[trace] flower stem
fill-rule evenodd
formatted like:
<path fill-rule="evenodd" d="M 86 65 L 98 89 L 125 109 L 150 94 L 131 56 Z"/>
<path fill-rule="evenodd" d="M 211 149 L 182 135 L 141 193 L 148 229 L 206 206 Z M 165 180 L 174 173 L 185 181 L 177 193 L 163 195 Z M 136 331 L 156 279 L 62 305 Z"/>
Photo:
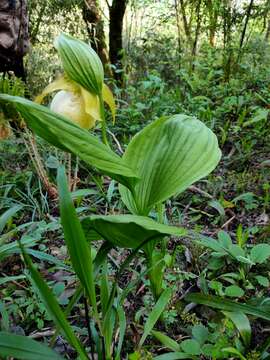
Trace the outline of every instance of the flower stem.
<path fill-rule="evenodd" d="M 99 95 L 100 109 L 101 118 L 102 124 L 102 139 L 103 143 L 109 147 L 110 147 L 107 137 L 106 130 L 106 125 L 105 112 L 104 103 L 102 95 Z"/>

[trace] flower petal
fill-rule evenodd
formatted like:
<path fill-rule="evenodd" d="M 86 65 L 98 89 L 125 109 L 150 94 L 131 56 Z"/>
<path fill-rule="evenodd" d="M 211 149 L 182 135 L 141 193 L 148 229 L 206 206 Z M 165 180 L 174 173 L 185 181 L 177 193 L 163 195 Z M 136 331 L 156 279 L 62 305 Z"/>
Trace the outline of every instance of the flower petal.
<path fill-rule="evenodd" d="M 116 109 L 116 105 L 113 94 L 112 93 L 109 87 L 104 83 L 103 82 L 102 95 L 103 99 L 108 105 L 111 111 L 113 119 L 113 124 L 115 121 Z"/>
<path fill-rule="evenodd" d="M 41 94 L 36 97 L 35 100 L 36 103 L 40 104 L 42 103 L 44 98 L 49 94 L 55 91 L 62 90 L 68 91 L 70 92 L 74 92 L 78 91 L 78 87 L 77 84 L 68 80 L 63 76 L 60 77 L 51 83 L 43 90 Z"/>
<path fill-rule="evenodd" d="M 86 113 L 96 120 L 97 120 L 101 121 L 100 108 L 100 103 L 98 98 L 99 97 L 95 95 L 90 93 L 82 87 L 80 87 L 81 89 L 81 94 L 84 104 L 84 108 Z"/>

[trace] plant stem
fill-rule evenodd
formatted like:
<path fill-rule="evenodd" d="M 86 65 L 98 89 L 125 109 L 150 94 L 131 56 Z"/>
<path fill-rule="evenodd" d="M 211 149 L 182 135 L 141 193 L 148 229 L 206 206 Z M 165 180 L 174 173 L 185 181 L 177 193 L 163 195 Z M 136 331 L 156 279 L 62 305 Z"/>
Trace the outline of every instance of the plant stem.
<path fill-rule="evenodd" d="M 104 103 L 102 95 L 99 95 L 100 108 L 100 112 L 102 124 L 102 139 L 103 143 L 109 147 L 110 147 L 109 144 L 107 137 L 106 130 L 106 123 L 105 114 Z"/>
<path fill-rule="evenodd" d="M 91 331 L 90 324 L 89 310 L 86 297 L 84 296 L 83 295 L 83 300 L 85 313 L 85 317 L 87 329 L 89 340 L 90 347 L 91 351 L 91 356 L 92 360 L 94 360 L 95 359 L 93 345 L 92 335 Z"/>

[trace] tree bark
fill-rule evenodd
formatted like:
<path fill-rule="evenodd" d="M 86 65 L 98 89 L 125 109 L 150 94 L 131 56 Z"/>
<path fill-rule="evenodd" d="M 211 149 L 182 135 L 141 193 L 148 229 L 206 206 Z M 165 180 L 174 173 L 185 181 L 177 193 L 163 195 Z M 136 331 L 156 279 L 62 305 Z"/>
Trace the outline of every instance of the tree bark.
<path fill-rule="evenodd" d="M 121 86 L 123 82 L 123 74 L 122 70 L 123 64 L 122 65 L 123 55 L 123 44 L 122 40 L 123 20 L 128 0 L 113 0 L 112 4 L 109 8 L 110 23 L 109 26 L 109 52 L 111 64 L 113 64 L 115 68 L 113 70 L 115 79 L 117 80 Z"/>
<path fill-rule="evenodd" d="M 98 2 L 97 0 L 85 0 L 83 5 L 82 12 L 84 21 L 86 25 L 92 48 L 96 51 L 100 58 L 103 64 L 106 74 L 110 77 L 114 76 L 113 75 L 111 70 L 109 57 L 106 42 L 104 28 L 104 24 Z"/>

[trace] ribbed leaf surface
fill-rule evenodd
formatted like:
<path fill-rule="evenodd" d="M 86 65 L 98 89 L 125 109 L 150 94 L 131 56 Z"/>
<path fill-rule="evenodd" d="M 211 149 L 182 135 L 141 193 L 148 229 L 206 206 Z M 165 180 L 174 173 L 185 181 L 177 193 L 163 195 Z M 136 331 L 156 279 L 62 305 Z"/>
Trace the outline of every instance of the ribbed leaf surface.
<path fill-rule="evenodd" d="M 105 216 L 93 215 L 82 220 L 82 225 L 85 233 L 89 236 L 93 233 L 93 238 L 97 233 L 102 238 L 112 243 L 113 245 L 126 248 L 136 248 L 149 239 L 154 237 L 170 235 L 178 236 L 182 236 L 186 234 L 186 230 L 182 228 L 158 223 L 150 218 L 141 216 L 131 215 L 111 215 Z"/>
<path fill-rule="evenodd" d="M 135 186 L 135 193 L 133 198 L 130 191 L 124 187 L 120 185 L 120 192 L 123 200 L 127 207 L 134 213 L 142 215 L 147 215 L 154 205 L 163 201 L 176 194 L 181 192 L 196 181 L 209 174 L 216 166 L 220 160 L 221 154 L 215 134 L 200 121 L 193 117 L 182 115 L 176 115 L 169 118 L 161 118 L 149 125 L 136 135 L 129 144 L 125 153 L 124 158 L 128 164 L 132 164 L 141 179 Z"/>

